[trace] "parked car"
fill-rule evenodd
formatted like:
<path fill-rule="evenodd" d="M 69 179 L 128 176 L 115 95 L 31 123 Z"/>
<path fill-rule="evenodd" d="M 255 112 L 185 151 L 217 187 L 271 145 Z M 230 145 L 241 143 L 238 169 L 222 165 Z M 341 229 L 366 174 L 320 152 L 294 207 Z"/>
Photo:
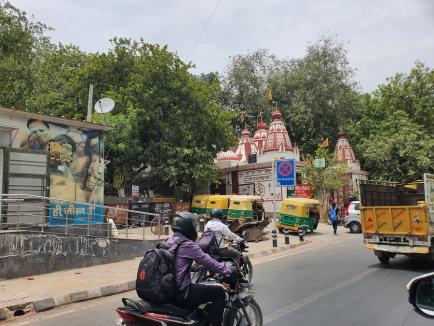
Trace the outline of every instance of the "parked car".
<path fill-rule="evenodd" d="M 349 228 L 351 233 L 361 233 L 362 229 L 361 225 L 360 210 L 360 201 L 352 201 L 349 205 L 346 210 L 346 215 L 344 219 L 345 225 L 345 227 Z"/>

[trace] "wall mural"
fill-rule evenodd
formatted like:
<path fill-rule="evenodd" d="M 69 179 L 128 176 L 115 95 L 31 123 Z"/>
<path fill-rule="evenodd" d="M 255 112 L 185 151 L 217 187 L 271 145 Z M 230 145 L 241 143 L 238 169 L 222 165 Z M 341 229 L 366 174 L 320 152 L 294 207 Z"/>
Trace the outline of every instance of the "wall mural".
<path fill-rule="evenodd" d="M 50 152 L 50 197 L 81 203 L 71 203 L 60 201 L 51 201 L 50 206 L 50 225 L 69 224 L 81 224 L 94 223 L 103 221 L 103 208 L 86 205 L 86 203 L 98 205 L 103 205 L 103 192 L 104 162 L 103 158 L 104 148 L 102 131 L 90 130 L 83 130 L 65 125 L 38 120 L 29 119 L 21 129 L 13 144 L 15 148 L 42 150 Z"/>

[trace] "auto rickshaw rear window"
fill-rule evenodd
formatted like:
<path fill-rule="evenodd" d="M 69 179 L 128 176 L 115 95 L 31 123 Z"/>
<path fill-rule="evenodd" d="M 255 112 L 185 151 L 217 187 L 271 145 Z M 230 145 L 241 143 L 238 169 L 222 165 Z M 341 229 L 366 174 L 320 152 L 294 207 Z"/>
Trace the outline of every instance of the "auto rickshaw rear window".
<path fill-rule="evenodd" d="M 240 202 L 238 201 L 234 201 L 233 204 L 236 205 L 240 205 Z"/>
<path fill-rule="evenodd" d="M 209 203 L 213 204 L 216 204 L 216 201 L 212 201 Z"/>
<path fill-rule="evenodd" d="M 295 206 L 291 205 L 286 205 L 286 209 L 289 211 L 295 210 L 297 208 Z"/>

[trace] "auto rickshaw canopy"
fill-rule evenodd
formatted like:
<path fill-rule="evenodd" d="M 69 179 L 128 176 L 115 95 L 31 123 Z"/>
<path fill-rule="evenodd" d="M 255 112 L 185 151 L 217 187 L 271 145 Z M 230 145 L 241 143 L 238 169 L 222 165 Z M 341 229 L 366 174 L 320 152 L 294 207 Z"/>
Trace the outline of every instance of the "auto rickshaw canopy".
<path fill-rule="evenodd" d="M 246 219 L 254 220 L 258 220 L 262 216 L 262 212 L 257 212 L 258 206 L 254 203 L 263 201 L 260 196 L 244 195 L 232 195 L 229 201 L 228 220 L 232 220 L 239 219 L 243 221 Z M 262 210 L 262 205 L 260 209 Z"/>
<path fill-rule="evenodd" d="M 208 197 L 211 195 L 207 194 L 201 194 L 193 197 L 191 207 L 192 212 L 200 214 L 205 213 L 206 209 L 206 208 Z"/>
<path fill-rule="evenodd" d="M 206 209 L 208 215 L 212 211 L 210 210 L 217 208 L 222 209 L 225 215 L 226 214 L 229 207 L 229 200 L 231 196 L 232 195 L 210 195 L 207 200 Z"/>
<path fill-rule="evenodd" d="M 301 217 L 309 217 L 309 209 L 319 209 L 320 202 L 318 200 L 306 198 L 287 198 L 282 201 L 280 210 L 280 214 L 291 215 Z"/>

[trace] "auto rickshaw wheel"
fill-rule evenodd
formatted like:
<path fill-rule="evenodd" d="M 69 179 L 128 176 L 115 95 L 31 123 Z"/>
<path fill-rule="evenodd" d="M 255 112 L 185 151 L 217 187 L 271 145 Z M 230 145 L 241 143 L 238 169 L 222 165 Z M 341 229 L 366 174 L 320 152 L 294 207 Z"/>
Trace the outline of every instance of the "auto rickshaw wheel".
<path fill-rule="evenodd" d="M 284 234 L 284 228 L 278 228 L 279 233 Z"/>

